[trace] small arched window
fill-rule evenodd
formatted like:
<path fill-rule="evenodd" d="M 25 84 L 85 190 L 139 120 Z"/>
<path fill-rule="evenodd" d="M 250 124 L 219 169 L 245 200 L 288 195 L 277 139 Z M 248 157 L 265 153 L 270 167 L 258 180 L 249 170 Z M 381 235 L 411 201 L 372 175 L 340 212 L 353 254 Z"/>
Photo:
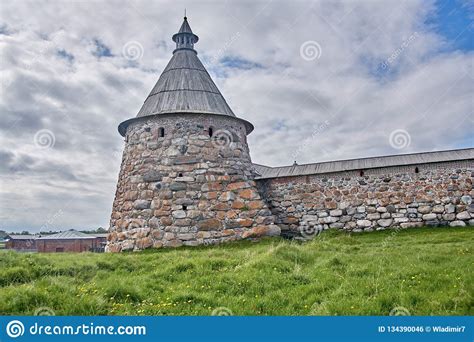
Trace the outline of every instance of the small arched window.
<path fill-rule="evenodd" d="M 210 137 L 214 136 L 213 135 L 213 128 L 211 127 L 209 127 L 208 132 Z"/>
<path fill-rule="evenodd" d="M 417 167 L 415 167 L 415 173 L 419 173 L 419 168 Z"/>
<path fill-rule="evenodd" d="M 361 177 L 364 176 L 364 171 L 362 170 L 360 170 L 359 174 Z"/>
<path fill-rule="evenodd" d="M 178 177 L 183 177 L 183 175 L 184 174 L 180 173 L 179 172 Z"/>
<path fill-rule="evenodd" d="M 160 127 L 158 131 L 159 137 L 164 137 L 165 132 L 163 127 Z"/>

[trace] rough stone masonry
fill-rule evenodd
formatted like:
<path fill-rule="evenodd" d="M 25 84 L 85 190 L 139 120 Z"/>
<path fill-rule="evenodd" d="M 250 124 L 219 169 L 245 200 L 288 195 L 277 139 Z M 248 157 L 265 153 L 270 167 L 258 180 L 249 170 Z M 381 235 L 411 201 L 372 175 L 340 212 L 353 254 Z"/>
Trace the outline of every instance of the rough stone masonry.
<path fill-rule="evenodd" d="M 304 175 L 297 175 L 300 170 L 291 170 L 288 175 L 268 178 L 261 176 L 258 182 L 261 191 L 284 234 L 293 235 L 295 232 L 310 236 L 324 229 L 333 228 L 356 232 L 379 230 L 399 227 L 406 228 L 425 226 L 474 226 L 473 182 L 474 172 L 473 149 L 464 150 L 414 154 L 402 156 L 411 160 L 409 165 L 396 165 L 403 160 L 393 160 L 391 165 L 387 157 L 379 158 L 377 162 L 384 167 L 350 169 L 351 165 L 341 165 L 346 170 L 337 172 L 311 173 Z M 260 170 L 269 177 L 275 169 Z M 472 158 L 453 161 L 448 161 L 456 158 Z M 329 167 L 338 166 L 333 163 Z M 426 162 L 432 160 L 437 162 Z"/>
<path fill-rule="evenodd" d="M 200 39 L 192 32 L 186 17 L 181 28 L 172 38 L 176 45 L 173 56 L 135 118 L 122 122 L 119 126 L 119 132 L 126 140 L 116 193 L 113 205 L 106 251 L 113 252 L 164 247 L 192 246 L 265 236 L 288 235 L 310 235 L 321 229 L 334 228 L 357 232 L 401 227 L 406 228 L 424 225 L 447 225 L 456 226 L 473 225 L 474 209 L 472 202 L 473 195 L 474 149 L 470 149 L 321 163 L 275 168 L 252 164 L 246 137 L 253 129 L 252 124 L 235 116 L 197 56 L 194 45 Z"/>

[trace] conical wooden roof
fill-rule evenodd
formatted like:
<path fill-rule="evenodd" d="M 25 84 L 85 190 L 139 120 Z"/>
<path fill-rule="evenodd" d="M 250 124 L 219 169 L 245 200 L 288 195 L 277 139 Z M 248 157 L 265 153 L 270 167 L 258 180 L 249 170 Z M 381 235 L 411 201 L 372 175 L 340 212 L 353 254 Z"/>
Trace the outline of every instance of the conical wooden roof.
<path fill-rule="evenodd" d="M 231 109 L 199 59 L 194 48 L 194 43 L 198 40 L 197 36 L 193 34 L 186 17 L 178 33 L 173 36 L 173 40 L 176 42 L 177 46 L 170 61 L 147 98 L 144 103 L 137 116 L 138 117 L 157 114 L 165 114 L 177 112 L 182 113 L 205 113 L 235 116 Z"/>
<path fill-rule="evenodd" d="M 231 109 L 194 51 L 189 49 L 179 49 L 174 52 L 173 56 L 144 103 L 137 116 L 138 117 L 155 114 L 166 114 L 176 112 L 206 113 L 236 116 Z"/>

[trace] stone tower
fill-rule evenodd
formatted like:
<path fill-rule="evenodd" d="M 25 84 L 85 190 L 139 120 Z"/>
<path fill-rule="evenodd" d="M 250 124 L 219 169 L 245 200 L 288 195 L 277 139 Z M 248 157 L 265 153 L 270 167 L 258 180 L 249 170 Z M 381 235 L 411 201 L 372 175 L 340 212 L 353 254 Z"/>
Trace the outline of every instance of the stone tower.
<path fill-rule="evenodd" d="M 185 16 L 181 29 L 172 38 L 176 45 L 173 55 L 136 117 L 122 122 L 117 130 L 125 137 L 125 146 L 112 213 L 107 250 L 111 252 L 142 249 L 154 247 L 211 244 L 246 238 L 280 234 L 280 228 L 274 224 L 274 218 L 258 192 L 254 178 L 256 174 L 250 159 L 247 136 L 253 129 L 253 125 L 247 121 L 236 117 L 199 59 L 193 45 L 198 42 L 198 36 L 193 33 Z"/>

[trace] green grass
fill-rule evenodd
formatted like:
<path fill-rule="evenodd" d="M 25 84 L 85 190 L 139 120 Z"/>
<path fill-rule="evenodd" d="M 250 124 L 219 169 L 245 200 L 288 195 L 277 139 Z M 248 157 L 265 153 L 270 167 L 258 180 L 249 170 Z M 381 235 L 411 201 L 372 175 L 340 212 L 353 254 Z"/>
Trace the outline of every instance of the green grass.
<path fill-rule="evenodd" d="M 404 307 L 413 315 L 473 315 L 474 257 L 474 228 L 427 228 L 354 234 L 331 231 L 325 232 L 315 240 L 305 243 L 292 242 L 276 238 L 255 242 L 245 241 L 218 246 L 155 250 L 136 253 L 110 254 L 27 254 L 11 252 L 0 253 L 0 314 L 33 314 L 36 309 L 46 306 L 58 315 L 210 315 L 215 308 L 224 307 L 236 315 L 388 315 L 393 308 Z"/>

